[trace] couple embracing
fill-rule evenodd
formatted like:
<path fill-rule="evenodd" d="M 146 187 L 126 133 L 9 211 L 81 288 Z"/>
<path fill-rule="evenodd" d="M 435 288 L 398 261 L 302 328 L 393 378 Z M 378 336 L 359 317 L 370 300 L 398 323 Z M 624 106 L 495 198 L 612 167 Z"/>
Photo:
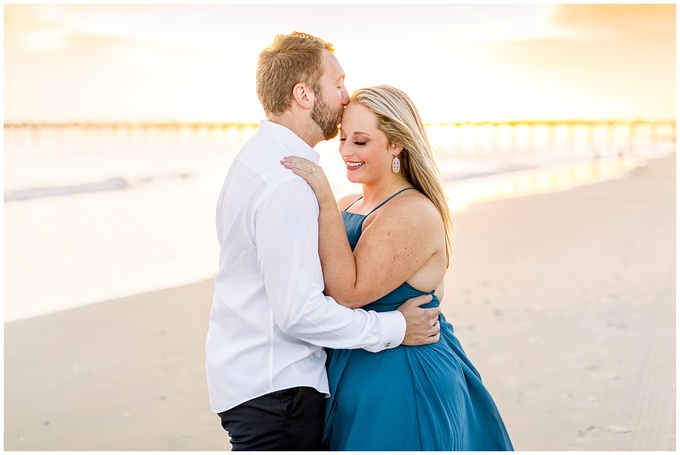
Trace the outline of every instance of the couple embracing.
<path fill-rule="evenodd" d="M 383 85 L 358 90 L 350 97 L 344 85 L 344 73 L 331 44 L 308 34 L 277 35 L 273 44 L 260 53 L 257 72 L 257 94 L 266 114 L 256 135 L 247 142 L 231 164 L 217 204 L 217 232 L 221 250 L 206 345 L 207 378 L 211 407 L 229 434 L 233 450 L 513 450 L 498 409 L 439 308 L 451 252 L 452 223 L 445 194 L 420 115 L 410 98 L 399 89 Z M 313 146 L 339 135 L 339 151 L 347 167 L 347 179 L 362 186 L 362 193 L 335 199 Z"/>

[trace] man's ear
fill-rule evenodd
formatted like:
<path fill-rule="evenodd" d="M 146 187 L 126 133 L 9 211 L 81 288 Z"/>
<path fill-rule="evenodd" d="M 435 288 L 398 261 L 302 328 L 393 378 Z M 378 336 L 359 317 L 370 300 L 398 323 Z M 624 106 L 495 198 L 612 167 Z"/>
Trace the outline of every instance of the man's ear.
<path fill-rule="evenodd" d="M 293 88 L 293 97 L 294 101 L 301 107 L 305 109 L 311 109 L 313 105 L 314 97 L 313 91 L 306 84 L 302 83 L 297 83 Z"/>

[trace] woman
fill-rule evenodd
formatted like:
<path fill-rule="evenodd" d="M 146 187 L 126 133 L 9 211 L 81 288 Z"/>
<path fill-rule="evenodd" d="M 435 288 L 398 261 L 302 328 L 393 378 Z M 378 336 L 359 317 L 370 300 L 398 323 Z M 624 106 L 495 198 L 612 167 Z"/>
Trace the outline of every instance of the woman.
<path fill-rule="evenodd" d="M 282 164 L 310 183 L 319 201 L 319 250 L 327 293 L 344 306 L 377 311 L 394 310 L 407 298 L 432 293 L 433 299 L 427 306 L 439 305 L 441 287 L 451 256 L 450 238 L 452 225 L 445 195 L 420 116 L 410 98 L 400 90 L 387 86 L 377 86 L 356 91 L 343 114 L 340 133 L 340 152 L 346 164 L 348 180 L 362 185 L 362 194 L 344 197 L 336 203 L 329 184 L 320 167 L 300 157 L 285 157 Z M 435 344 L 418 347 L 401 346 L 374 354 L 361 350 L 329 350 L 327 363 L 331 394 L 327 402 L 324 442 L 328 450 L 512 450 L 512 444 L 493 400 L 482 384 L 479 374 L 467 358 L 449 323 L 440 315 L 440 340 Z"/>

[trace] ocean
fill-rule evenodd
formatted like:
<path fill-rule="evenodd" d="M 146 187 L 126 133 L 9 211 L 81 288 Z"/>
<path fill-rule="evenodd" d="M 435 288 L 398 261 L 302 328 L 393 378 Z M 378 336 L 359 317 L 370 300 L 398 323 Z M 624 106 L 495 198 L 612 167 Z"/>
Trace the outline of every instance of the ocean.
<path fill-rule="evenodd" d="M 172 125 L 90 125 L 54 126 L 4 125 L 4 313 L 6 322 L 35 317 L 112 299 L 210 279 L 216 271 L 218 248 L 215 232 L 215 202 L 230 163 L 240 147 L 256 130 L 256 126 Z M 428 131 L 454 214 L 477 203 L 532 193 L 564 190 L 574 186 L 620 176 L 651 159 L 675 152 L 675 127 L 657 130 L 644 126 L 596 124 L 499 124 L 430 125 Z M 361 189 L 346 181 L 344 168 L 337 152 L 337 139 L 316 147 L 337 196 Z"/>

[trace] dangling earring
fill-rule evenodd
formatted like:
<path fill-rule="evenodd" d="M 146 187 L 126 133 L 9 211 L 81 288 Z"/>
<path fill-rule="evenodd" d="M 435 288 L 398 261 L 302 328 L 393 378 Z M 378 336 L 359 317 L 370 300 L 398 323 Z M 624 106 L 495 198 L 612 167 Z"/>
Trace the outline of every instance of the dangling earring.
<path fill-rule="evenodd" d="M 392 163 L 392 169 L 395 174 L 399 173 L 400 171 L 400 161 L 398 157 L 396 156 L 394 156 Z"/>

